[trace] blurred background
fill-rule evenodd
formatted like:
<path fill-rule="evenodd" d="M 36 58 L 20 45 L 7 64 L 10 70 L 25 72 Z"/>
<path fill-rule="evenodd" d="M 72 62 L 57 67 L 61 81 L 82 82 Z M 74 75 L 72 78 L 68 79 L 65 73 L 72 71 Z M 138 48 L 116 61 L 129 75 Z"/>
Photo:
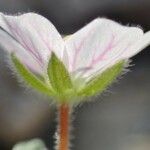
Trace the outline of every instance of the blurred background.
<path fill-rule="evenodd" d="M 127 74 L 118 83 L 114 85 L 106 92 L 101 96 L 96 97 L 94 101 L 77 107 L 74 113 L 74 127 L 73 134 L 75 138 L 72 141 L 72 150 L 150 150 L 150 47 L 149 47 L 133 58 L 133 62 L 134 66 L 130 67 L 131 71 Z M 0 49 L 0 150 L 10 150 L 14 144 L 20 141 L 27 140 L 38 137 L 43 139 L 49 149 L 53 150 L 54 142 L 53 136 L 55 132 L 56 124 L 56 110 L 55 106 L 50 104 L 47 100 L 32 93 L 19 86 L 16 78 L 12 73 L 6 63 L 6 57 L 4 52 Z M 51 20 L 62 34 L 71 34 L 92 20 L 97 17 L 106 17 L 120 22 L 125 25 L 140 25 L 145 31 L 150 30 L 150 0 L 0 0 L 0 12 L 4 12 L 10 14 L 28 12 L 37 12 Z"/>

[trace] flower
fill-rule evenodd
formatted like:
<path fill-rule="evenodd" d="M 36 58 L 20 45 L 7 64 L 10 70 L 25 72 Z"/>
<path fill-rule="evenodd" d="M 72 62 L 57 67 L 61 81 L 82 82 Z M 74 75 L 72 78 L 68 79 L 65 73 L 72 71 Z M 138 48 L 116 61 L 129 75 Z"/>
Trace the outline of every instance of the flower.
<path fill-rule="evenodd" d="M 66 82 L 68 89 L 76 89 L 73 93 L 85 93 L 82 95 L 86 95 L 88 90 L 93 91 L 90 95 L 95 94 L 94 88 L 96 88 L 96 91 L 100 90 L 101 83 L 95 85 L 99 80 L 104 83 L 104 78 L 107 83 L 103 88 L 103 90 L 107 86 L 119 75 L 122 70 L 113 71 L 118 67 L 118 62 L 123 67 L 125 62 L 131 57 L 137 54 L 143 49 L 150 44 L 150 32 L 143 33 L 142 29 L 138 27 L 132 27 L 124 26 L 111 20 L 103 18 L 97 18 L 75 33 L 65 38 L 61 36 L 52 23 L 45 18 L 37 14 L 33 13 L 28 13 L 17 16 L 11 16 L 0 13 L 0 45 L 3 46 L 5 50 L 11 54 L 13 53 L 20 62 L 21 67 L 25 66 L 24 70 L 28 69 L 31 77 L 34 81 L 33 87 L 38 78 L 43 87 L 45 84 L 48 90 L 56 91 L 53 85 L 56 85 L 55 82 L 63 81 L 56 86 L 65 86 Z M 41 76 L 46 80 L 44 81 L 39 79 L 37 75 Z M 49 63 L 52 58 L 52 56 L 56 57 L 52 60 L 56 63 Z M 101 77 L 95 82 L 92 80 L 98 77 Z M 61 79 L 62 73 L 63 71 L 64 80 Z M 58 76 L 57 81 L 52 81 L 55 80 L 56 76 Z M 37 78 L 35 80 L 33 79 L 36 75 Z M 112 79 L 109 79 L 110 76 L 113 76 Z M 50 71 L 46 71 L 48 67 Z M 46 81 L 47 79 L 51 81 L 49 82 Z M 33 78 L 32 73 L 35 76 Z M 72 97 L 75 94 L 71 94 Z M 47 78 L 49 75 L 50 79 Z M 26 80 L 28 80 L 26 76 Z"/>

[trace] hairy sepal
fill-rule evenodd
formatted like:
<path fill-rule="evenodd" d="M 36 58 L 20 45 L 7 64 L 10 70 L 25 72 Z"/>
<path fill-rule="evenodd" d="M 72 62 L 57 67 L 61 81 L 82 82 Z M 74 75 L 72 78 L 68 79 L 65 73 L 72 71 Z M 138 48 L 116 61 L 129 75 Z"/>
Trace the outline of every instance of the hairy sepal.
<path fill-rule="evenodd" d="M 106 70 L 99 75 L 98 75 L 94 78 L 92 79 L 81 89 L 77 93 L 79 97 L 86 97 L 93 96 L 97 94 L 99 94 L 106 90 L 107 87 L 113 83 L 116 79 L 122 72 L 125 66 L 126 62 L 125 60 L 122 60 Z"/>
<path fill-rule="evenodd" d="M 48 96 L 53 96 L 54 94 L 53 90 L 45 83 L 39 79 L 31 72 L 29 72 L 31 71 L 27 69 L 15 55 L 15 54 L 12 53 L 11 56 L 11 60 L 16 71 L 19 75 L 25 82 L 27 86 L 31 87 L 37 91 L 44 94 Z"/>
<path fill-rule="evenodd" d="M 61 101 L 65 101 L 63 102 L 67 101 L 73 97 L 75 93 L 71 79 L 71 78 L 68 71 L 62 61 L 57 58 L 57 57 L 53 52 L 49 61 L 47 73 L 48 73 L 50 83 L 57 94 L 58 98 Z"/>

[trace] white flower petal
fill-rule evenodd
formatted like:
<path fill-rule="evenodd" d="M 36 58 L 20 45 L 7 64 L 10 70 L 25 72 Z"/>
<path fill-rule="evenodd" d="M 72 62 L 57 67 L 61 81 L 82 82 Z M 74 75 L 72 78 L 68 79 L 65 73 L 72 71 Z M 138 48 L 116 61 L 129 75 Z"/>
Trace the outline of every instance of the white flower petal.
<path fill-rule="evenodd" d="M 4 49 L 6 49 L 9 53 L 14 52 L 15 52 L 15 54 L 22 62 L 24 64 L 28 67 L 29 67 L 30 70 L 36 73 L 41 74 L 43 73 L 42 67 L 40 63 L 37 59 L 33 59 L 32 55 L 31 55 L 20 45 L 21 44 L 17 42 L 19 41 L 17 41 L 7 33 L 7 32 L 0 28 L 0 46 Z"/>
<path fill-rule="evenodd" d="M 124 58 L 128 58 L 133 56 L 140 52 L 141 51 L 145 48 L 150 45 L 150 31 L 149 31 L 145 33 L 140 39 L 135 42 L 135 44 L 134 44 L 130 47 L 131 48 L 127 50 L 123 55 Z"/>
<path fill-rule="evenodd" d="M 136 27 L 129 27 L 123 26 L 111 20 L 102 18 L 103 19 L 96 19 L 80 30 L 66 39 L 67 50 L 69 57 L 69 64 L 70 64 L 69 68 L 71 72 L 73 72 L 77 70 L 80 70 L 80 68 L 90 68 L 85 71 L 83 71 L 84 76 L 89 76 L 95 72 L 99 71 L 107 65 L 116 60 L 116 61 L 122 57 L 124 51 L 125 51 L 133 44 L 143 36 L 143 32 L 140 28 Z"/>
<path fill-rule="evenodd" d="M 16 39 L 20 44 L 33 58 L 39 62 L 43 69 L 43 71 L 46 67 L 46 65 L 52 51 L 54 51 L 58 57 L 62 58 L 63 56 L 63 50 L 64 46 L 63 41 L 60 34 L 59 34 L 54 26 L 45 18 L 37 14 L 33 13 L 29 13 L 18 16 L 13 16 L 3 15 L 1 12 L 0 17 L 0 26 L 4 29 Z M 32 66 L 32 61 L 29 63 L 31 63 L 30 68 L 32 69 L 33 64 Z M 20 48 L 20 53 L 18 54 L 21 54 L 22 50 Z M 1 40 L 0 43 L 3 43 L 3 40 Z M 12 50 L 15 51 L 15 50 L 16 49 Z"/>
<path fill-rule="evenodd" d="M 150 31 L 149 31 L 147 32 L 136 41 L 132 44 L 126 49 L 124 50 L 126 51 L 122 51 L 121 54 L 117 55 L 116 56 L 115 58 L 110 60 L 111 61 L 107 61 L 107 65 L 106 63 L 105 66 L 99 70 L 95 72 L 92 71 L 94 70 L 90 70 L 91 76 L 90 75 L 88 79 L 92 78 L 92 77 L 97 75 L 98 74 L 99 74 L 105 70 L 109 67 L 113 66 L 114 65 L 118 62 L 122 60 L 126 60 L 128 64 L 128 59 L 137 54 L 145 48 L 150 45 Z"/>

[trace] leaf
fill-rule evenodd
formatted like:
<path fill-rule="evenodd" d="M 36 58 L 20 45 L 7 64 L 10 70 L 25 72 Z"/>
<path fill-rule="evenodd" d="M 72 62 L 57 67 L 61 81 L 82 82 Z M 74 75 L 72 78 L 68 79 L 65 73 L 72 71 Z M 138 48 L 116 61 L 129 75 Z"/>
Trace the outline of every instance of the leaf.
<path fill-rule="evenodd" d="M 51 58 L 48 65 L 48 74 L 50 82 L 53 88 L 59 95 L 63 95 L 67 93 L 66 92 L 72 89 L 73 87 L 70 76 L 69 77 L 69 73 L 63 63 L 63 62 L 60 61 L 54 53 L 52 53 Z"/>
<path fill-rule="evenodd" d="M 34 139 L 32 140 L 18 143 L 14 146 L 12 150 L 47 150 L 47 149 L 43 141 L 39 139 Z"/>
<path fill-rule="evenodd" d="M 125 61 L 124 63 L 124 61 L 120 61 L 120 62 L 114 65 L 110 68 L 109 68 L 94 79 L 89 82 L 85 87 L 78 92 L 78 95 L 81 96 L 92 96 L 96 94 L 101 93 L 118 77 L 121 73 L 123 70 Z"/>
<path fill-rule="evenodd" d="M 11 55 L 11 59 L 16 69 L 17 73 L 19 73 L 19 74 L 24 80 L 27 84 L 28 85 L 37 90 L 43 93 L 44 94 L 51 96 L 53 94 L 51 89 L 43 82 L 40 80 L 32 73 L 24 66 L 16 56 L 12 53 Z"/>

